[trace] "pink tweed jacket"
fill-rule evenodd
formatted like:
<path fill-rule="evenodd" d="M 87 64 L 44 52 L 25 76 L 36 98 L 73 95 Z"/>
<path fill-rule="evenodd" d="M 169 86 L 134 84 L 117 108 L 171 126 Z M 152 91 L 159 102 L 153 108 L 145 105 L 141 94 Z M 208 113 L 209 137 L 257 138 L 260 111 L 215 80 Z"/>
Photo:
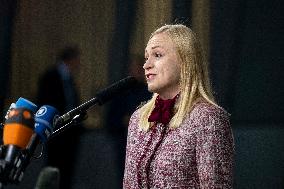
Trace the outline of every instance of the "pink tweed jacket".
<path fill-rule="evenodd" d="M 138 125 L 139 121 L 139 109 L 135 111 L 130 120 L 128 131 L 125 168 L 123 184 L 123 188 L 128 189 L 153 188 L 180 188 L 190 188 L 194 189 L 205 188 L 224 188 L 228 189 L 232 187 L 233 156 L 234 148 L 232 132 L 230 126 L 228 113 L 220 108 L 205 102 L 200 102 L 195 105 L 193 109 L 178 128 L 173 129 L 168 127 L 167 125 L 157 124 L 146 132 L 140 129 Z"/>

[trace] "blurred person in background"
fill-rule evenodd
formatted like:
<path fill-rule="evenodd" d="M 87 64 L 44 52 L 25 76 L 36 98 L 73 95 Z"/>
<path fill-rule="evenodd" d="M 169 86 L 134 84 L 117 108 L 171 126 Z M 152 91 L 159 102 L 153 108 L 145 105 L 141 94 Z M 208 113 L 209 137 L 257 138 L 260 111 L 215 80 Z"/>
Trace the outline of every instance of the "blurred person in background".
<path fill-rule="evenodd" d="M 40 78 L 38 85 L 38 93 L 37 97 L 39 106 L 45 104 L 53 106 L 58 109 L 61 115 L 66 112 L 69 111 L 79 105 L 79 98 L 75 83 L 73 78 L 74 74 L 79 73 L 80 65 L 80 52 L 79 48 L 75 45 L 71 46 L 67 46 L 58 53 L 57 58 L 56 64 L 46 70 Z M 65 189 L 71 188 L 71 178 L 73 171 L 77 153 L 78 143 L 79 137 L 83 129 L 80 125 L 76 125 L 63 132 L 58 136 L 48 142 L 47 149 L 47 165 L 50 166 L 57 167 L 60 172 L 60 188 Z"/>

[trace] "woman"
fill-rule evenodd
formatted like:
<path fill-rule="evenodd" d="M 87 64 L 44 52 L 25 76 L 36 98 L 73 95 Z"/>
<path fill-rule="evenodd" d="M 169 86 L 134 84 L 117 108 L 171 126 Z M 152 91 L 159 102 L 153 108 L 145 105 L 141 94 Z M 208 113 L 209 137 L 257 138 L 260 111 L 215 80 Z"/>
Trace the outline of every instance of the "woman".
<path fill-rule="evenodd" d="M 125 188 L 232 188 L 233 139 L 229 121 L 228 114 L 214 102 L 213 96 L 210 88 L 207 67 L 206 63 L 202 58 L 200 46 L 193 32 L 187 27 L 183 25 L 165 25 L 154 32 L 149 39 L 145 52 L 146 61 L 144 65 L 145 74 L 149 91 L 154 93 L 153 98 L 140 108 L 135 111 L 130 120 L 128 133 L 124 179 L 123 184 Z"/>

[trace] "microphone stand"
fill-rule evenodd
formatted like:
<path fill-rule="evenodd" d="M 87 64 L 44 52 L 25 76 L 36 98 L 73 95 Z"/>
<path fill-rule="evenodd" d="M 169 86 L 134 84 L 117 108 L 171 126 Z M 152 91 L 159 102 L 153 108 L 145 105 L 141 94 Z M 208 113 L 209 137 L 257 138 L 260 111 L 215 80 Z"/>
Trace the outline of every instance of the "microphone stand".
<path fill-rule="evenodd" d="M 53 138 L 57 136 L 64 131 L 68 129 L 74 125 L 76 125 L 83 121 L 83 120 L 87 119 L 87 110 L 91 107 L 97 104 L 101 104 L 99 98 L 95 97 L 91 99 L 77 107 L 73 109 L 61 116 L 60 116 L 56 122 L 55 127 L 59 127 L 58 126 L 60 127 L 54 131 L 48 139 L 48 140 L 52 140 Z"/>
<path fill-rule="evenodd" d="M 80 123 L 86 119 L 87 119 L 87 114 L 85 110 L 84 112 L 82 112 L 74 116 L 72 120 L 71 118 L 71 121 L 62 126 L 54 131 L 53 132 L 49 138 L 48 137 L 48 141 L 49 141 L 61 134 L 63 132 L 70 128 L 74 125 L 76 125 Z"/>
<path fill-rule="evenodd" d="M 96 97 L 93 98 L 77 107 L 71 110 L 58 118 L 56 122 L 55 127 L 61 126 L 71 121 L 78 116 L 81 118 L 80 114 L 86 114 L 86 111 L 91 107 L 98 103 L 100 104 L 100 100 Z"/>

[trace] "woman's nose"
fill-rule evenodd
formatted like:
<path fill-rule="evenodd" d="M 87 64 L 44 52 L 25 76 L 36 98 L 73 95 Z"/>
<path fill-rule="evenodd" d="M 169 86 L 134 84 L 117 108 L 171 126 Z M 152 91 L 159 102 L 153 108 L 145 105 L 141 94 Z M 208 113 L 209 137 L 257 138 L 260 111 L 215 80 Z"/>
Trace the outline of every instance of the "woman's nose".
<path fill-rule="evenodd" d="M 153 65 L 149 59 L 147 59 L 144 64 L 143 67 L 143 69 L 147 70 L 153 67 Z"/>

